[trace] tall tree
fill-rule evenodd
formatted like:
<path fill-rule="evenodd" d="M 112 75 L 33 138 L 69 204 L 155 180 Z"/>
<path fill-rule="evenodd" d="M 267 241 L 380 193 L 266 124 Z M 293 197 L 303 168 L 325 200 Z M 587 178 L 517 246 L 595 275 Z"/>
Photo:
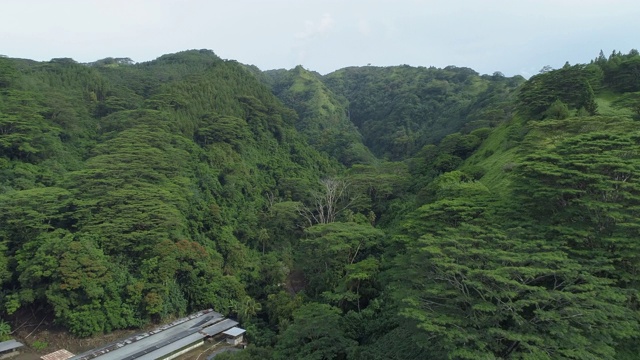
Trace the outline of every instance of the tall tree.
<path fill-rule="evenodd" d="M 293 315 L 293 323 L 283 332 L 274 353 L 274 359 L 289 359 L 294 358 L 304 360 L 317 360 L 346 359 L 348 355 L 356 344 L 353 340 L 347 337 L 343 330 L 342 321 L 339 310 L 326 304 L 309 303 L 296 310 Z"/>
<path fill-rule="evenodd" d="M 407 224 L 408 241 L 407 256 L 400 258 L 401 270 L 397 274 L 399 287 L 407 290 L 400 296 L 404 304 L 403 315 L 415 322 L 420 334 L 417 342 L 434 356 L 470 359 L 505 358 L 571 359 L 576 358 L 614 358 L 616 342 L 632 334 L 637 324 L 626 307 L 623 293 L 612 286 L 609 279 L 594 273 L 565 251 L 566 245 L 559 239 L 545 239 L 522 224 L 512 223 L 498 217 L 500 204 L 492 200 L 485 188 L 476 183 L 447 181 L 441 183 L 441 192 L 436 201 L 421 207 Z"/>

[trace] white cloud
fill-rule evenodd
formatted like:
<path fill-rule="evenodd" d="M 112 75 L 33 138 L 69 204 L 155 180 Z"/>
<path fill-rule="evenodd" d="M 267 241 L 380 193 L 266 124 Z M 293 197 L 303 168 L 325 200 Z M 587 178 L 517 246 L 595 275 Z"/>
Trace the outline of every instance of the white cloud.
<path fill-rule="evenodd" d="M 331 31 L 334 26 L 335 22 L 333 18 L 330 13 L 325 13 L 320 20 L 316 21 L 311 21 L 309 20 L 305 21 L 305 29 L 302 31 L 295 34 L 295 38 L 300 40 L 304 40 L 311 39 L 320 35 L 326 34 Z"/>
<path fill-rule="evenodd" d="M 293 47 L 293 52 L 296 54 L 297 64 L 304 64 L 307 60 L 315 42 L 314 40 L 321 37 L 325 37 L 334 29 L 335 21 L 330 13 L 324 13 L 321 18 L 315 21 L 307 20 L 304 25 L 304 30 L 297 33 L 295 35 L 296 42 Z"/>
<path fill-rule="evenodd" d="M 361 35 L 368 36 L 371 34 L 371 26 L 370 26 L 368 21 L 364 19 L 360 19 L 358 23 L 358 31 Z"/>

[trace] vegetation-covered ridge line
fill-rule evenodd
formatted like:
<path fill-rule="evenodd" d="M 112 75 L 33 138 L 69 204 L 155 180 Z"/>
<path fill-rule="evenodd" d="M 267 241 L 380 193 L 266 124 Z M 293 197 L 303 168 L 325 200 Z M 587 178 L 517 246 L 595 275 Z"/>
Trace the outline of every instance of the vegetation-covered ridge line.
<path fill-rule="evenodd" d="M 301 68 L 266 72 L 198 50 L 166 55 L 146 63 L 106 62 L 86 66 L 69 61 L 35 62 L 0 57 L 0 334 L 5 336 L 32 314 L 45 319 L 40 329 L 64 329 L 77 337 L 98 336 L 119 329 L 137 328 L 208 307 L 241 321 L 251 345 L 246 351 L 220 358 L 327 359 L 634 359 L 639 352 L 638 259 L 640 136 L 637 131 L 640 57 L 636 51 L 599 56 L 589 64 L 568 65 L 524 79 L 478 74 L 467 68 L 346 68 L 324 76 Z M 22 339 L 35 329 L 27 325 L 15 333 Z"/>

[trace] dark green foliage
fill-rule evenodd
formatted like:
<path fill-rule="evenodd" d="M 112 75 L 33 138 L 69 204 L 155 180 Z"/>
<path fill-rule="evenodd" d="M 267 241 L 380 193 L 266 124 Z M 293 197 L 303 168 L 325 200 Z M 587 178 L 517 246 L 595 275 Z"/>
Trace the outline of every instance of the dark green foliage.
<path fill-rule="evenodd" d="M 437 359 L 450 357 L 469 359 L 500 358 L 534 358 L 557 359 L 588 358 L 613 358 L 617 341 L 629 337 L 637 328 L 637 321 L 626 306 L 624 292 L 612 285 L 611 281 L 585 264 L 565 248 L 569 245 L 557 237 L 546 237 L 523 223 L 526 219 L 518 205 L 512 211 L 493 200 L 487 188 L 478 183 L 465 181 L 462 176 L 454 173 L 445 175 L 436 182 L 435 201 L 420 208 L 406 225 L 408 247 L 406 256 L 399 258 L 401 270 L 397 275 L 399 286 L 408 290 L 400 294 L 404 307 L 402 314 L 416 323 L 421 335 L 416 342 Z M 505 221 L 499 213 L 517 214 L 518 222 Z"/>
<path fill-rule="evenodd" d="M 602 69 L 604 84 L 609 88 L 617 92 L 635 92 L 640 91 L 640 56 L 637 50 L 632 49 L 629 53 L 624 55 L 619 52 L 613 52 L 608 59 L 603 56 L 599 56 L 594 63 Z"/>
<path fill-rule="evenodd" d="M 358 281 L 357 277 L 362 276 L 362 281 L 377 271 L 374 258 L 370 260 L 366 257 L 372 253 L 373 247 L 377 245 L 383 233 L 368 224 L 363 225 L 352 222 L 346 223 L 334 222 L 327 224 L 320 224 L 307 228 L 305 232 L 307 238 L 302 240 L 300 264 L 309 282 L 308 292 L 316 296 L 326 291 L 333 291 L 346 283 L 347 298 L 335 299 L 342 306 L 344 301 L 359 303 L 359 294 L 355 293 L 350 282 Z M 353 275 L 359 273 L 364 275 Z"/>
<path fill-rule="evenodd" d="M 125 60 L 109 59 L 86 66 L 65 58 L 42 64 L 0 58 L 2 86 L 0 100 L 0 281 L 3 285 L 1 305 L 7 315 L 28 307 L 53 315 L 55 321 L 76 335 L 87 336 L 140 325 L 156 320 L 210 307 L 226 314 L 234 313 L 246 320 L 259 314 L 260 303 L 246 294 L 248 285 L 259 282 L 261 262 L 256 251 L 283 245 L 268 242 L 269 233 L 290 235 L 289 226 L 297 227 L 295 214 L 261 233 L 259 222 L 270 200 L 275 213 L 282 213 L 290 189 L 286 179 L 299 178 L 310 184 L 337 165 L 309 147 L 293 127 L 293 112 L 285 108 L 260 82 L 237 63 L 223 61 L 208 51 L 191 51 L 162 57 L 149 63 L 137 64 Z M 266 280 L 283 281 L 283 277 L 265 276 Z"/>
<path fill-rule="evenodd" d="M 18 76 L 14 65 L 10 60 L 4 57 L 0 57 L 0 89 L 9 88 L 15 81 Z"/>
<path fill-rule="evenodd" d="M 87 65 L 63 58 L 44 63 L 0 57 L 0 313 L 9 321 L 27 312 L 47 316 L 76 336 L 91 336 L 119 329 L 138 327 L 209 307 L 240 320 L 252 345 L 246 351 L 221 357 L 249 359 L 634 359 L 639 337 L 638 219 L 640 206 L 640 137 L 637 130 L 637 53 L 602 55 L 589 65 L 569 65 L 534 76 L 518 90 L 524 78 L 477 74 L 468 68 L 345 68 L 324 77 L 300 68 L 266 72 L 219 58 L 209 50 L 190 50 L 136 65 L 128 58 L 107 58 Z M 10 330 L 9 322 L 0 321 L 0 338 Z M 376 154 L 399 162 L 374 159 L 365 144 Z M 604 116 L 595 116 L 597 101 Z"/>
<path fill-rule="evenodd" d="M 204 118 L 196 132 L 196 142 L 203 147 L 204 147 L 215 142 L 223 142 L 233 145 L 236 150 L 240 150 L 242 148 L 242 144 L 249 139 L 249 127 L 247 123 L 244 119 L 227 116 L 209 116 Z"/>
<path fill-rule="evenodd" d="M 25 245 L 15 254 L 18 265 L 16 269 L 20 274 L 18 279 L 22 289 L 17 295 L 17 301 L 24 303 L 46 300 L 53 310 L 57 322 L 79 336 L 86 336 L 141 324 L 130 301 L 124 301 L 128 296 L 125 286 L 126 275 L 108 259 L 91 238 L 74 236 L 61 230 L 43 233 Z M 10 308 L 16 306 L 16 301 L 10 301 L 6 306 Z"/>
<path fill-rule="evenodd" d="M 345 359 L 357 342 L 346 336 L 339 310 L 325 304 L 309 303 L 296 310 L 293 315 L 294 321 L 283 333 L 273 354 L 274 359 L 289 359 L 314 360 Z"/>
<path fill-rule="evenodd" d="M 640 283 L 637 277 L 637 267 L 640 262 L 637 256 L 639 250 L 632 239 L 638 228 L 636 212 L 640 203 L 640 185 L 636 176 L 640 168 L 640 138 L 633 130 L 636 123 L 612 118 L 592 118 L 588 120 L 569 119 L 562 122 L 538 125 L 535 134 L 555 132 L 566 129 L 567 136 L 549 148 L 539 148 L 527 154 L 517 172 L 524 177 L 519 189 L 523 196 L 536 212 L 554 214 L 547 218 L 550 235 L 566 241 L 572 252 L 599 274 L 605 274 L 622 288 L 637 289 Z"/>
<path fill-rule="evenodd" d="M 564 109 L 550 110 L 556 102 L 556 108 L 561 108 L 561 104 L 565 104 L 570 109 L 579 109 L 584 107 L 589 114 L 594 115 L 597 111 L 597 106 L 594 99 L 594 92 L 590 83 L 590 73 L 585 65 L 576 65 L 535 75 L 523 85 L 518 96 L 520 110 L 530 117 L 535 118 L 541 118 L 545 116 L 557 117 L 559 112 L 563 113 Z M 552 110 L 553 114 L 545 113 Z"/>
<path fill-rule="evenodd" d="M 555 119 L 559 120 L 566 119 L 569 115 L 569 110 L 567 106 L 559 100 L 554 101 L 544 113 L 544 118 Z M 579 109 L 585 109 L 583 106 Z"/>
<path fill-rule="evenodd" d="M 57 155 L 49 152 L 60 146 L 58 136 L 60 128 L 47 122 L 40 114 L 42 110 L 38 105 L 38 101 L 33 93 L 13 90 L 8 90 L 3 93 L 0 105 L 4 109 L 0 115 L 0 150 L 8 159 L 34 163 L 44 160 L 48 156 Z"/>
<path fill-rule="evenodd" d="M 348 165 L 373 162 L 374 157 L 362 142 L 362 137 L 350 119 L 349 111 L 346 104 L 342 101 L 323 84 L 319 76 L 299 66 L 287 72 L 276 70 L 265 73 L 274 92 L 284 103 L 297 111 L 298 117 L 295 126 L 299 131 L 307 136 L 308 141 L 311 145 L 337 159 L 343 164 Z"/>
<path fill-rule="evenodd" d="M 631 93 L 627 93 L 622 96 L 612 103 L 613 105 L 621 109 L 626 108 L 631 109 L 635 115 L 636 119 L 640 119 L 640 92 L 635 92 Z"/>
<path fill-rule="evenodd" d="M 381 162 L 380 164 L 374 165 L 355 165 L 350 168 L 347 174 L 347 181 L 351 190 L 354 195 L 354 201 L 351 206 L 351 210 L 367 217 L 370 224 L 375 225 L 383 224 L 387 223 L 400 214 L 389 210 L 390 205 L 404 196 L 408 190 L 410 183 L 410 177 L 408 169 L 406 165 L 402 163 L 388 162 Z"/>
<path fill-rule="evenodd" d="M 363 136 L 365 144 L 378 156 L 393 159 L 402 159 L 414 154 L 425 145 L 434 143 L 451 133 L 461 130 L 467 122 L 472 121 L 493 125 L 507 117 L 508 110 L 504 103 L 510 92 L 523 80 L 500 77 L 482 77 L 472 70 L 467 68 L 448 67 L 444 69 L 402 66 L 381 68 L 375 67 L 346 68 L 325 76 L 323 80 L 332 91 L 348 100 L 349 117 Z M 473 130 L 473 124 L 468 130 Z"/>

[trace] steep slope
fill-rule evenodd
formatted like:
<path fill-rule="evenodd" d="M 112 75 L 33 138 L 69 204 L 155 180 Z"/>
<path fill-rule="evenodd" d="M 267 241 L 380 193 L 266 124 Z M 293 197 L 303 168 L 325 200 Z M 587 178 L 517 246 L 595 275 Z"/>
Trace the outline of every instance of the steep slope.
<path fill-rule="evenodd" d="M 406 253 L 397 259 L 398 268 L 392 269 L 402 315 L 417 324 L 413 337 L 421 348 L 435 358 L 585 358 L 630 359 L 636 357 L 639 325 L 637 300 L 640 288 L 637 269 L 640 263 L 637 238 L 640 197 L 640 137 L 632 109 L 634 104 L 622 100 L 632 98 L 631 85 L 607 84 L 606 75 L 591 80 L 586 74 L 606 73 L 606 66 L 592 64 L 571 66 L 535 76 L 522 87 L 516 105 L 519 110 L 515 116 L 495 129 L 458 170 L 444 173 L 426 187 L 427 202 L 406 219 L 401 238 L 407 246 Z M 617 104 L 616 107 L 597 108 L 594 104 Z M 473 174 L 480 167 L 480 176 Z"/>
<path fill-rule="evenodd" d="M 327 153 L 346 165 L 350 165 L 358 163 L 370 163 L 375 159 L 362 142 L 362 137 L 349 118 L 347 109 L 344 101 L 340 101 L 335 94 L 322 83 L 320 76 L 299 66 L 289 71 L 277 70 L 268 71 L 264 73 L 272 87 L 274 93 L 287 105 L 296 110 L 299 116 L 295 127 L 302 133 L 306 135 L 310 144 L 319 150 Z"/>
<path fill-rule="evenodd" d="M 466 129 L 471 131 L 475 128 L 494 125 L 509 116 L 508 100 L 511 93 L 524 79 L 520 77 L 506 78 L 498 73 L 493 76 L 481 76 L 473 70 L 466 68 L 448 67 L 443 69 L 416 67 L 405 66 L 345 68 L 327 75 L 322 80 L 336 94 L 348 100 L 349 117 L 364 137 L 364 142 L 376 156 L 392 159 L 402 159 L 415 153 L 425 145 L 436 143 L 446 135 Z"/>
<path fill-rule="evenodd" d="M 220 357 L 290 359 L 295 357 L 357 359 L 459 358 L 464 359 L 635 359 L 640 349 L 638 212 L 640 208 L 639 54 L 634 51 L 535 75 L 523 85 L 520 78 L 481 76 L 468 69 L 382 68 L 349 68 L 324 77 L 301 68 L 260 73 L 257 68 L 223 60 L 207 50 L 168 54 L 150 62 L 135 65 L 126 59 L 105 59 L 84 66 L 66 58 L 44 63 L 0 57 L 0 275 L 2 318 L 16 324 L 21 315 L 36 313 L 62 327 L 83 336 L 143 325 L 207 306 L 239 318 L 252 344 L 245 352 Z M 369 161 L 357 132 L 377 155 L 401 161 Z M 0 319 L 0 336 L 7 333 L 7 324 Z"/>
<path fill-rule="evenodd" d="M 265 247 L 262 224 L 269 204 L 284 201 L 292 203 L 305 199 L 320 177 L 333 173 L 337 165 L 311 148 L 294 128 L 295 113 L 282 105 L 265 86 L 236 62 L 222 60 L 209 51 L 191 51 L 163 56 L 155 61 L 135 65 L 125 61 L 102 61 L 86 67 L 67 58 L 43 63 L 0 58 L 2 95 L 0 103 L 1 150 L 0 239 L 3 248 L 0 275 L 3 288 L 2 307 L 7 314 L 38 308 L 75 334 L 84 336 L 143 324 L 148 321 L 212 306 L 218 311 L 241 313 L 247 298 L 246 285 L 261 281 L 256 249 Z M 286 247 L 287 238 L 279 238 L 267 247 Z"/>

